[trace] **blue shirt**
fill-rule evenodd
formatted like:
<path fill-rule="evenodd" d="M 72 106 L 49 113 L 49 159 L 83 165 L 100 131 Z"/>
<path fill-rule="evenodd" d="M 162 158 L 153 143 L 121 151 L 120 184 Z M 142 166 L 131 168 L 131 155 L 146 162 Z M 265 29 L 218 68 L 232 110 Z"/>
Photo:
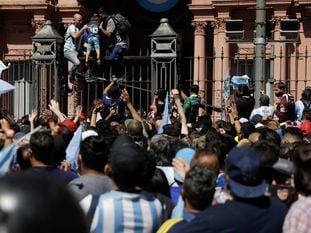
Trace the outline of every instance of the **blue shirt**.
<path fill-rule="evenodd" d="M 100 196 L 98 205 L 95 212 L 91 226 L 91 233 L 116 232 L 156 232 L 164 220 L 165 211 L 159 200 L 153 195 L 146 192 L 130 193 L 113 190 Z M 83 199 L 80 203 L 82 207 L 86 212 L 90 206 L 92 196 L 91 195 Z"/>
<path fill-rule="evenodd" d="M 265 196 L 257 199 L 241 200 L 236 200 L 228 201 L 223 204 L 217 204 L 208 208 L 196 216 L 197 217 L 183 228 L 183 233 L 194 233 L 198 232 L 211 233 L 244 233 L 248 232 L 255 233 L 281 233 L 284 220 L 287 213 L 287 207 L 280 201 L 274 198 L 270 198 Z M 177 231 L 169 231 L 173 233 Z"/>

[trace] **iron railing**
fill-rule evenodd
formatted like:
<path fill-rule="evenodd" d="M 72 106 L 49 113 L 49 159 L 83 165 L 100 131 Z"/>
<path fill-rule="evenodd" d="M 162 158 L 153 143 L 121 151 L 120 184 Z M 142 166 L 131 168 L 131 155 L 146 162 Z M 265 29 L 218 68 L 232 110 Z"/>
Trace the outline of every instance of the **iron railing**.
<path fill-rule="evenodd" d="M 266 57 L 266 73 L 267 81 L 272 79 L 285 81 L 288 89 L 294 94 L 295 100 L 299 99 L 303 89 L 307 86 L 311 86 L 311 55 L 307 47 L 293 52 L 293 48 L 289 45 L 285 54 L 283 50 L 278 54 L 272 53 Z M 232 57 L 225 57 L 222 53 L 219 57 L 213 56 L 207 57 L 205 61 L 206 70 L 206 74 L 204 78 L 205 99 L 205 103 L 209 105 L 215 105 L 221 108 L 224 79 L 229 75 L 242 75 L 246 74 L 250 77 L 254 77 L 253 62 L 252 54 L 248 55 L 236 54 Z M 1 96 L 0 103 L 17 117 L 20 117 L 30 112 L 33 105 L 34 93 L 28 90 L 32 90 L 34 66 L 30 59 L 21 61 L 4 61 L 12 63 L 9 70 L 4 72 L 2 77 L 17 87 L 14 93 L 5 94 Z M 120 83 L 120 87 L 125 87 L 129 91 L 131 99 L 137 110 L 148 110 L 152 100 L 153 94 L 151 90 L 151 60 L 150 56 L 141 56 L 129 56 L 125 57 L 126 65 L 126 79 Z M 96 98 L 101 98 L 103 89 L 109 82 L 111 75 L 111 67 L 108 62 L 103 65 L 104 67 L 101 72 L 96 74 L 97 82 L 85 83 L 84 81 L 82 86 L 83 90 L 79 99 L 85 111 L 89 111 L 91 102 Z M 194 80 L 193 73 L 195 60 L 203 59 L 199 57 L 183 57 L 180 61 L 179 79 L 176 88 L 181 88 L 186 92 L 189 86 Z M 215 67 L 216 61 L 221 64 L 222 68 L 216 72 Z M 230 67 L 224 67 L 226 58 Z M 279 73 L 279 77 L 274 77 L 275 72 Z M 200 65 L 200 62 L 195 63 Z"/>

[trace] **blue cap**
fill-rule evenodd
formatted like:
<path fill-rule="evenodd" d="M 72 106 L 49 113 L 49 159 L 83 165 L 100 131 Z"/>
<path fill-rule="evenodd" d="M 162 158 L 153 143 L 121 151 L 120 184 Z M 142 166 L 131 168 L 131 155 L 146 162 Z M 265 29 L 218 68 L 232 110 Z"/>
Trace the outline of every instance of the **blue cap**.
<path fill-rule="evenodd" d="M 235 148 L 230 151 L 226 160 L 226 172 L 229 178 L 229 183 L 230 189 L 233 194 L 238 197 L 247 198 L 256 198 L 264 195 L 267 189 L 267 184 L 263 177 L 262 170 L 262 163 L 259 154 L 252 149 L 243 147 Z"/>
<path fill-rule="evenodd" d="M 175 160 L 177 158 L 183 158 L 189 165 L 195 153 L 195 150 L 193 148 L 187 147 L 185 148 L 181 148 L 183 149 L 178 150 L 175 156 Z M 176 180 L 183 183 L 183 179 L 174 171 L 174 176 L 175 180 Z"/>

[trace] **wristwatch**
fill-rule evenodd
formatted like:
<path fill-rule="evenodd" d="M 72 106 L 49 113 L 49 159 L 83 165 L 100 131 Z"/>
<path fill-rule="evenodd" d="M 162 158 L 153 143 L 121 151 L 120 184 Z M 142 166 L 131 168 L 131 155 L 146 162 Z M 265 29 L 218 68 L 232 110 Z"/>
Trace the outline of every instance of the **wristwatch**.
<path fill-rule="evenodd" d="M 235 118 L 234 116 L 234 121 L 239 121 L 239 117 L 237 115 Z"/>

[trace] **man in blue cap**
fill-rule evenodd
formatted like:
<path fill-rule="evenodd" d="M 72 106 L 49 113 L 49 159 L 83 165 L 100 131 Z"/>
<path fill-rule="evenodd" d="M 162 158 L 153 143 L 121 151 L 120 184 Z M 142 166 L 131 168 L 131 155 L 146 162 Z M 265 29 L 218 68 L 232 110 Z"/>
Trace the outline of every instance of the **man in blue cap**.
<path fill-rule="evenodd" d="M 228 201 L 223 204 L 219 204 L 209 207 L 205 210 L 183 229 L 183 233 L 190 232 L 202 232 L 206 233 L 210 232 L 225 233 L 241 233 L 250 232 L 255 233 L 259 232 L 261 233 L 282 232 L 282 225 L 287 212 L 287 207 L 279 201 L 265 195 L 267 189 L 267 185 L 262 174 L 262 167 L 260 157 L 255 151 L 249 148 L 242 148 L 235 148 L 230 151 L 226 160 L 226 176 L 228 180 L 228 185 L 233 199 Z"/>

